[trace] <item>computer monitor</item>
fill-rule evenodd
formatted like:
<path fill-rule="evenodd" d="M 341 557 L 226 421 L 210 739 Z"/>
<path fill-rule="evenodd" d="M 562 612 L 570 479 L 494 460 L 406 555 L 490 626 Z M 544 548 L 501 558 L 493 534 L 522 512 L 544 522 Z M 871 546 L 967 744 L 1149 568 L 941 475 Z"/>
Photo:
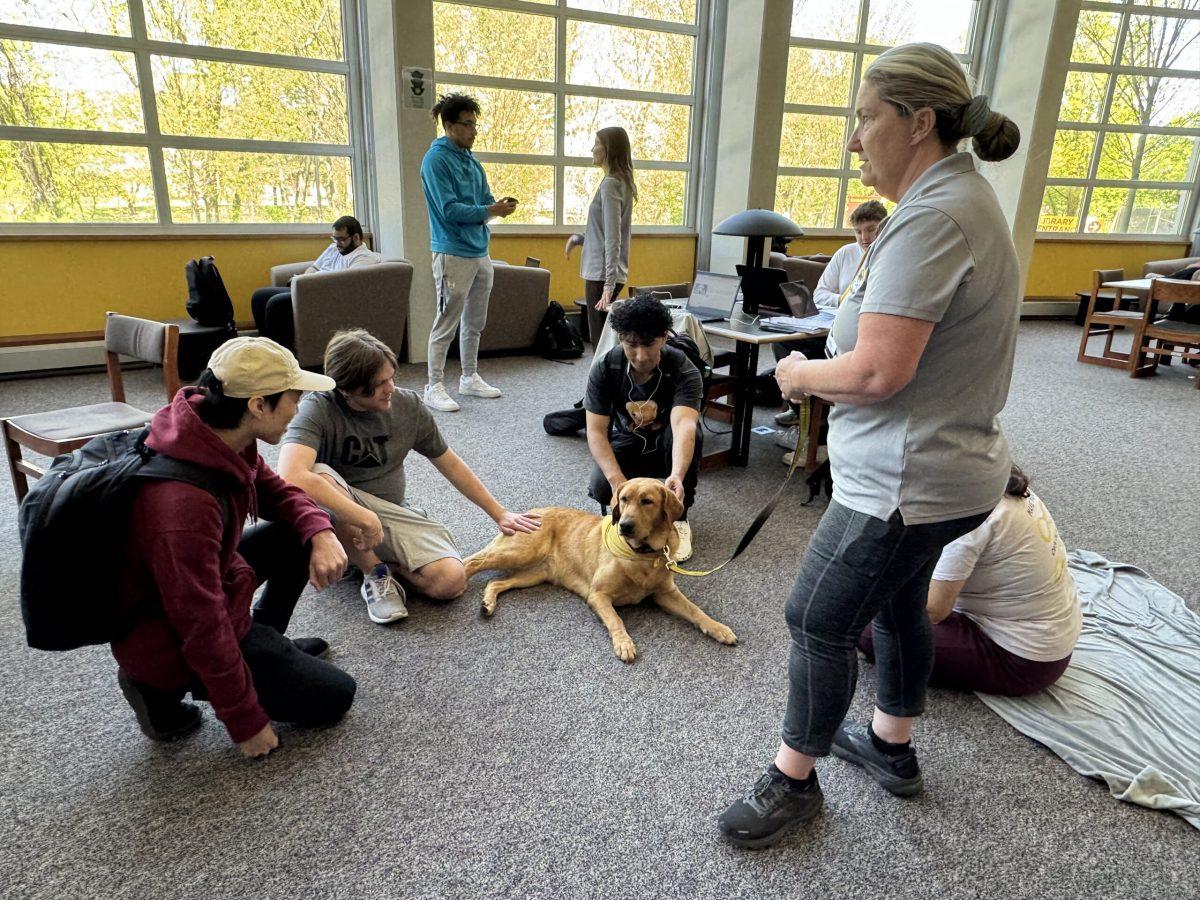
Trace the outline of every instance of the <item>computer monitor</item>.
<path fill-rule="evenodd" d="M 702 322 L 711 322 L 724 320 L 729 318 L 738 295 L 740 279 L 736 276 L 702 271 L 697 271 L 687 303 L 686 310 Z"/>

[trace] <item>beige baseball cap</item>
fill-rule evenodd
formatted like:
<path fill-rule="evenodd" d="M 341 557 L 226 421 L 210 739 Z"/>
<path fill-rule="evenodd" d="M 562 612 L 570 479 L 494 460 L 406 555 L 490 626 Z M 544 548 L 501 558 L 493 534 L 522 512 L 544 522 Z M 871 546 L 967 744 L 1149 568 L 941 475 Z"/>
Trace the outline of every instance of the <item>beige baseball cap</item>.
<path fill-rule="evenodd" d="M 281 345 L 265 337 L 238 337 L 225 342 L 210 357 L 208 366 L 221 382 L 225 396 L 233 398 L 249 398 L 255 396 L 266 396 L 289 390 L 314 391 L 333 390 L 336 381 L 327 376 L 303 370 L 292 353 Z"/>

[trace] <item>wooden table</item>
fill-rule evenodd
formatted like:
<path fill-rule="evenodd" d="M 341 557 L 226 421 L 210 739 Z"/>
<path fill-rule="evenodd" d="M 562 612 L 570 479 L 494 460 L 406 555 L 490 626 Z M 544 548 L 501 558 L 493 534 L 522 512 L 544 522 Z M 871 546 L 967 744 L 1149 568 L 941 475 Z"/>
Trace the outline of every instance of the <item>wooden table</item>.
<path fill-rule="evenodd" d="M 759 345 L 828 336 L 828 329 L 811 332 L 783 333 L 765 330 L 752 323 L 726 320 L 718 322 L 703 323 L 702 328 L 707 335 L 726 338 L 735 341 L 734 384 L 734 410 L 731 437 L 731 445 L 728 449 L 704 455 L 702 468 L 712 468 L 727 465 L 745 467 L 748 460 L 753 408 L 753 381 L 757 373 L 758 349 Z"/>
<path fill-rule="evenodd" d="M 1114 289 L 1117 293 L 1118 299 L 1122 291 L 1126 291 L 1132 293 L 1148 293 L 1153 279 L 1149 278 L 1142 278 L 1138 279 L 1130 279 L 1106 282 L 1102 283 L 1101 287 Z"/>

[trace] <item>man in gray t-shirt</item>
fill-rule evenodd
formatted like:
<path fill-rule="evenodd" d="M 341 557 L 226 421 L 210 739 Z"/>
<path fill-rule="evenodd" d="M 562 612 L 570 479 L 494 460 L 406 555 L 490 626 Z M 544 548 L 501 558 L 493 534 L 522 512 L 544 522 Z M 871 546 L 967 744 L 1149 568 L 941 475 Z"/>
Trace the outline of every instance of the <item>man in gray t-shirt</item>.
<path fill-rule="evenodd" d="M 336 333 L 325 350 L 325 371 L 338 385 L 331 391 L 310 393 L 304 398 L 283 439 L 278 472 L 332 512 L 336 530 L 352 564 L 363 572 L 362 592 L 371 620 L 383 624 L 408 616 L 403 589 L 393 574 L 398 575 L 426 596 L 446 601 L 464 593 L 467 581 L 461 557 L 447 528 L 406 503 L 404 462 L 411 450 L 422 454 L 464 496 L 490 516 L 505 534 L 534 531 L 539 525 L 537 518 L 511 513 L 501 506 L 467 465 L 446 443 L 418 393 L 395 386 L 396 356 L 385 344 L 363 330 Z"/>

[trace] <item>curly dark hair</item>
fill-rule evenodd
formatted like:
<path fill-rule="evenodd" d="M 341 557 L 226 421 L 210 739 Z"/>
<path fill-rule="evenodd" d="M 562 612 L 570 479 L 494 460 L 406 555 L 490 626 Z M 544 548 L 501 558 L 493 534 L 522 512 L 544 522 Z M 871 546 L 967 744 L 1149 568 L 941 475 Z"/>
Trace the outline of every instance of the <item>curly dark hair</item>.
<path fill-rule="evenodd" d="M 477 100 L 472 96 L 458 92 L 445 95 L 440 95 L 437 103 L 431 108 L 431 115 L 436 119 L 440 118 L 441 122 L 446 125 L 455 123 L 463 111 L 471 111 L 478 117 L 481 113 L 481 109 Z"/>
<path fill-rule="evenodd" d="M 635 339 L 639 343 L 649 343 L 667 334 L 673 322 L 670 312 L 664 304 L 647 293 L 640 293 L 632 299 L 617 305 L 611 309 L 609 321 L 615 334 L 622 340 Z"/>
<path fill-rule="evenodd" d="M 1030 479 L 1014 462 L 1011 466 L 1010 475 L 1004 492 L 1008 495 L 1016 497 L 1028 497 L 1030 493 L 1029 487 Z"/>

